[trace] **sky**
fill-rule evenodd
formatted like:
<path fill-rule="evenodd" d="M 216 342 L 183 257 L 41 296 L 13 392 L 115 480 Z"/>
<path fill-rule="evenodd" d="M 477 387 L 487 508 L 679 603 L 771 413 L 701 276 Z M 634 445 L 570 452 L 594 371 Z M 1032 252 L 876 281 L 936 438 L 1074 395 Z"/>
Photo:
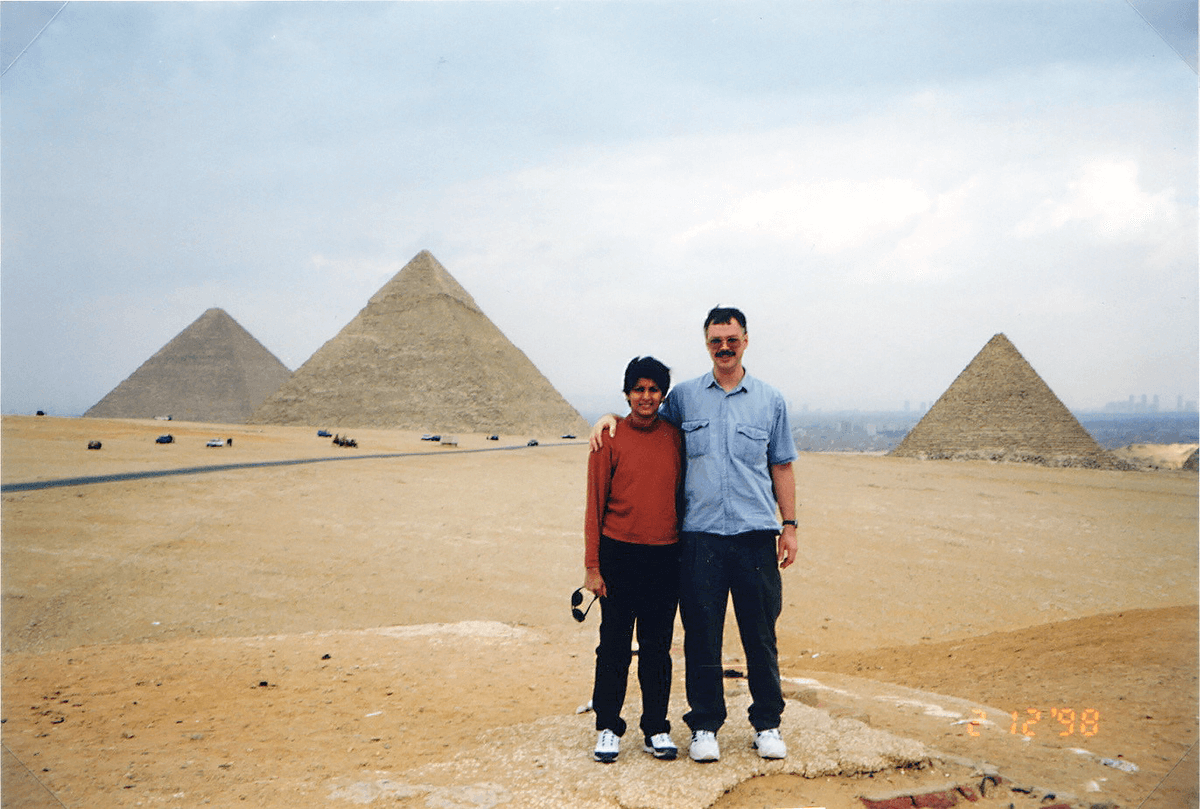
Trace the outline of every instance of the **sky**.
<path fill-rule="evenodd" d="M 740 306 L 748 318 L 747 370 L 778 388 L 796 410 L 895 410 L 932 403 L 993 335 L 1003 331 L 1068 407 L 1079 412 L 1145 394 L 1168 408 L 1199 397 L 1196 4 L 1169 0 L 984 0 L 697 2 L 140 2 L 0 2 L 0 412 L 81 415 L 210 307 L 222 307 L 289 368 L 296 369 L 352 319 L 374 293 L 422 249 L 428 249 L 567 400 L 586 414 L 623 410 L 622 370 L 632 356 L 653 354 L 684 380 L 709 370 L 701 323 L 713 305 Z"/>

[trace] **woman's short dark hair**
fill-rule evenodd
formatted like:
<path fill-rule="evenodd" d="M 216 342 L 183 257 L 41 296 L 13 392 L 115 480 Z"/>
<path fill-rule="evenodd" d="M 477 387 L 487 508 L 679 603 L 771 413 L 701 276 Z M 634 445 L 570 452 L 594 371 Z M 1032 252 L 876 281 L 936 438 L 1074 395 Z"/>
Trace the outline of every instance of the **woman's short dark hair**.
<path fill-rule="evenodd" d="M 734 321 L 738 322 L 742 329 L 746 332 L 746 318 L 743 312 L 739 309 L 731 307 L 722 307 L 718 306 L 710 310 L 704 323 L 704 331 L 707 332 L 708 327 L 713 324 L 727 324 Z"/>
<path fill-rule="evenodd" d="M 629 394 L 639 379 L 644 378 L 651 379 L 657 385 L 664 395 L 668 392 L 670 385 L 670 371 L 663 363 L 650 356 L 632 358 L 625 370 L 623 392 Z"/>

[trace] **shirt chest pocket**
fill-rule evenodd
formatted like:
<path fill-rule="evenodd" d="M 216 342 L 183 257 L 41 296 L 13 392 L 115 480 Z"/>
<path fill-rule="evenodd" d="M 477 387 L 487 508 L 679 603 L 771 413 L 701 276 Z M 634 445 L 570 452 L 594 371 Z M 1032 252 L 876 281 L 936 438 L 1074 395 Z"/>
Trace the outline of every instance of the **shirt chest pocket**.
<path fill-rule="evenodd" d="M 684 438 L 687 457 L 698 457 L 708 453 L 712 430 L 709 426 L 709 419 L 701 420 L 685 421 L 681 423 L 680 428 Z"/>
<path fill-rule="evenodd" d="M 769 432 L 751 425 L 743 424 L 738 424 L 735 431 L 732 452 L 739 459 L 750 464 L 758 464 L 766 462 L 769 439 Z"/>

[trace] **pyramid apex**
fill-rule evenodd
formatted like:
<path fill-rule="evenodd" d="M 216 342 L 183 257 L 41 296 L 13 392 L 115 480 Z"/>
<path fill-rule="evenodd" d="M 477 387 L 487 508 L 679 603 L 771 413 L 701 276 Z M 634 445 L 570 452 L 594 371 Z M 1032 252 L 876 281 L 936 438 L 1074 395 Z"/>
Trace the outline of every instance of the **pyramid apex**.
<path fill-rule="evenodd" d="M 454 300 L 477 312 L 481 311 L 471 296 L 450 274 L 429 250 L 421 250 L 369 299 L 368 305 L 383 306 L 393 310 L 407 310 L 423 304 L 432 298 L 443 296 Z"/>
<path fill-rule="evenodd" d="M 193 325 L 208 321 L 219 320 L 228 320 L 236 322 L 223 308 L 217 307 L 210 307 L 201 314 L 193 324 Z"/>

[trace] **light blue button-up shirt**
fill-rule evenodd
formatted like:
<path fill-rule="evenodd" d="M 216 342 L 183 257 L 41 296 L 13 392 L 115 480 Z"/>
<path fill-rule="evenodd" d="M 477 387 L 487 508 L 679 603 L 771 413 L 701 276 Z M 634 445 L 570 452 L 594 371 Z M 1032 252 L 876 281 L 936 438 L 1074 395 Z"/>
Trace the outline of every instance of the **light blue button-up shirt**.
<path fill-rule="evenodd" d="M 756 530 L 781 531 L 769 466 L 793 462 L 797 457 L 785 400 L 776 389 L 746 374 L 735 389 L 726 393 L 711 373 L 679 384 L 671 389 L 660 411 L 664 418 L 682 430 L 686 450 L 685 505 L 682 530 L 730 536 Z"/>

